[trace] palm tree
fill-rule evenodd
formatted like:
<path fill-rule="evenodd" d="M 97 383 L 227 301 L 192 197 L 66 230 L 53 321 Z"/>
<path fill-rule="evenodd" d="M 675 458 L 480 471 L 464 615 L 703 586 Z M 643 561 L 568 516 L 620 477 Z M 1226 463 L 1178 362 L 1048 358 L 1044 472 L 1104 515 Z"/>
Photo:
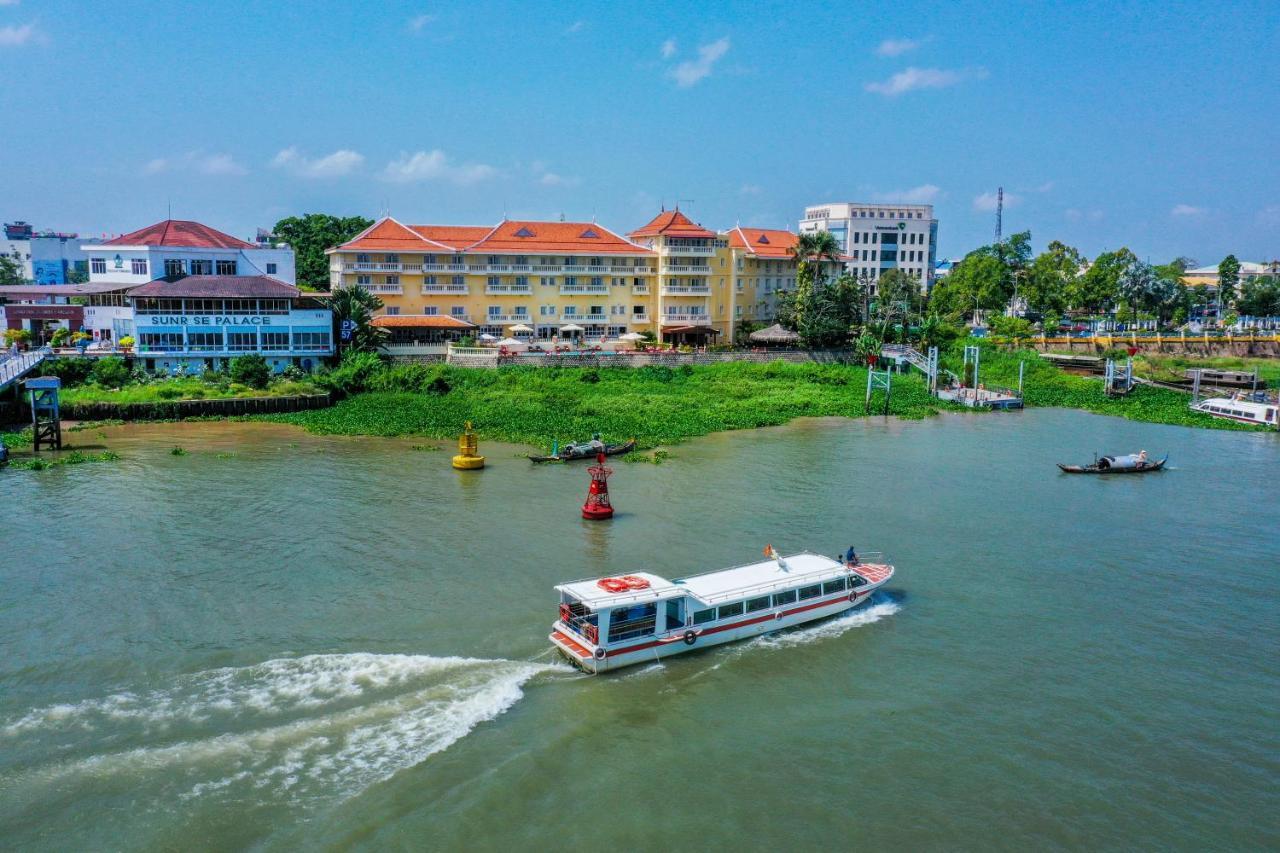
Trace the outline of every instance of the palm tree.
<path fill-rule="evenodd" d="M 814 265 L 824 261 L 838 261 L 842 254 L 841 246 L 833 234 L 827 230 L 798 235 L 796 244 L 791 248 L 790 253 L 800 266 Z M 810 273 L 815 272 L 811 266 Z"/>
<path fill-rule="evenodd" d="M 799 333 L 806 346 L 812 346 L 820 341 L 824 324 L 822 315 L 827 304 L 818 292 L 823 284 L 819 266 L 822 261 L 837 261 L 841 255 L 841 246 L 829 231 L 799 234 L 790 254 L 797 264 L 796 287 L 794 294 L 792 315 L 794 330 Z"/>
<path fill-rule="evenodd" d="M 373 312 L 383 307 L 382 300 L 360 285 L 334 288 L 326 300 L 333 313 L 335 327 L 338 331 L 340 349 L 355 351 L 377 351 L 380 347 L 383 332 L 371 324 Z M 345 321 L 352 321 L 350 338 L 342 340 L 341 331 Z"/>

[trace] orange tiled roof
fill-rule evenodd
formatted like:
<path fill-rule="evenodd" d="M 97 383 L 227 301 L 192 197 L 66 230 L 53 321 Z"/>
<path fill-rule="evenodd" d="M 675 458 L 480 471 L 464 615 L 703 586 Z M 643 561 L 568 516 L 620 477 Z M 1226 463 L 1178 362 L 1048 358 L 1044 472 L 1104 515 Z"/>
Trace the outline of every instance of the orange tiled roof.
<path fill-rule="evenodd" d="M 630 237 L 651 236 L 661 235 L 675 237 L 704 238 L 714 238 L 716 234 L 694 223 L 678 210 L 662 212 L 647 224 L 629 234 Z"/>
<path fill-rule="evenodd" d="M 168 219 L 104 242 L 100 245 L 189 247 L 194 248 L 253 249 L 254 245 L 197 222 Z"/>
<path fill-rule="evenodd" d="M 425 252 L 449 250 L 453 247 L 431 241 L 431 240 L 387 216 L 337 248 L 386 251 Z"/>
<path fill-rule="evenodd" d="M 376 327 L 383 328 L 431 328 L 454 329 L 474 329 L 475 325 L 467 321 L 447 315 L 381 315 L 373 318 L 371 324 Z"/>
<path fill-rule="evenodd" d="M 493 230 L 491 226 L 460 226 L 438 225 L 413 225 L 408 227 L 418 234 L 425 238 L 448 246 L 457 249 L 462 249 L 484 238 L 489 232 Z"/>
<path fill-rule="evenodd" d="M 649 249 L 636 245 L 597 223 L 581 222 L 547 222 L 504 220 L 482 239 L 468 247 L 468 251 L 523 254 L 536 254 L 541 253 L 575 255 L 643 255 L 651 253 Z"/>
<path fill-rule="evenodd" d="M 730 247 L 747 250 L 759 257 L 773 259 L 791 259 L 791 249 L 797 244 L 798 236 L 786 230 L 772 229 L 746 228 L 737 226 L 729 234 Z"/>

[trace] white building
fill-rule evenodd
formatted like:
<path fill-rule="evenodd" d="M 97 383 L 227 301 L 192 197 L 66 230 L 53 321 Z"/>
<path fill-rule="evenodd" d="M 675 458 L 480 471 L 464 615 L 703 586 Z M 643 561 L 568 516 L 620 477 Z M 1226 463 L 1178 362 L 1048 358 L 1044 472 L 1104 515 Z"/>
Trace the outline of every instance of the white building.
<path fill-rule="evenodd" d="M 77 234 L 49 231 L 37 231 L 28 223 L 20 221 L 4 225 L 4 237 L 0 244 L 0 254 L 18 263 L 23 280 L 39 284 L 66 284 L 77 271 L 87 273 L 87 261 L 82 254 Z"/>
<path fill-rule="evenodd" d="M 112 283 L 143 284 L 159 278 L 174 279 L 185 275 L 266 276 L 293 285 L 296 279 L 294 253 L 290 247 L 255 244 L 238 239 L 197 222 L 177 220 L 166 220 L 118 237 L 97 243 L 87 242 L 81 245 L 84 255 L 88 257 L 90 283 Z"/>
<path fill-rule="evenodd" d="M 932 288 L 936 258 L 937 224 L 931 205 L 894 204 L 833 203 L 808 207 L 798 229 L 801 234 L 827 230 L 835 236 L 845 254 L 850 258 L 845 267 L 855 276 L 877 279 L 884 270 L 900 269 L 917 279 L 925 289 Z"/>

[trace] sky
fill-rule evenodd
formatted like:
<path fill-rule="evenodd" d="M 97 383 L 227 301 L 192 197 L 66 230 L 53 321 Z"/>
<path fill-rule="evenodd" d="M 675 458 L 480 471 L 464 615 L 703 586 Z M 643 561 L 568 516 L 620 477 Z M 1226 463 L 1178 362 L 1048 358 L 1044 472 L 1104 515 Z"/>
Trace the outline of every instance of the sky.
<path fill-rule="evenodd" d="M 552 3 L 322 2 L 296 3 L 0 0 L 0 218 L 93 236 L 128 231 L 167 217 L 193 219 L 243 237 L 288 215 L 317 212 L 374 217 L 387 213 L 410 223 L 491 224 L 507 217 L 593 220 L 625 233 L 675 204 L 703 225 L 796 228 L 806 205 L 843 201 L 927 201 L 939 221 L 939 257 L 956 257 L 993 239 L 996 187 L 1005 188 L 1004 233 L 1030 229 L 1037 251 L 1056 238 L 1089 255 L 1125 246 L 1156 263 L 1182 254 L 1215 265 L 1228 251 L 1250 261 L 1280 257 L 1280 2 L 942 3 Z"/>

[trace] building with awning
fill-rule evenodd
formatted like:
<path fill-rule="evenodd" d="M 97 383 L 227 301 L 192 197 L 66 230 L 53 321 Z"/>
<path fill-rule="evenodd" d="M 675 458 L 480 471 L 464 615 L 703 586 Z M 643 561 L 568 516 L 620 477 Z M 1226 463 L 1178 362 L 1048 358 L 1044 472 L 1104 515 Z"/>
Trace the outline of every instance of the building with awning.
<path fill-rule="evenodd" d="M 419 347 L 438 347 L 442 349 L 445 345 L 474 334 L 478 329 L 477 325 L 463 318 L 442 314 L 415 314 L 411 315 L 380 315 L 373 318 L 371 325 L 385 332 L 384 349 L 394 355 L 403 350 L 411 351 Z"/>

